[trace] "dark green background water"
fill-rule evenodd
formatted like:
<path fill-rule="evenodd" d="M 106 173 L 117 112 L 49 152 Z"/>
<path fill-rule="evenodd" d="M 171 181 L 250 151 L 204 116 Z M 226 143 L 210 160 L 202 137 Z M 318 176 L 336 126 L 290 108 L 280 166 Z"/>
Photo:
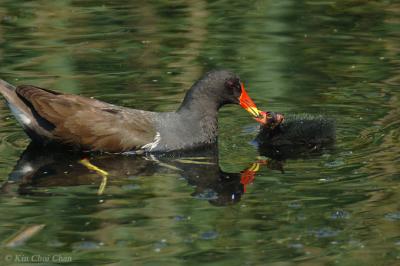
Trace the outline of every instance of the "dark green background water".
<path fill-rule="evenodd" d="M 174 111 L 192 83 L 207 71 L 216 68 L 227 68 L 239 73 L 257 104 L 264 109 L 289 113 L 323 114 L 337 119 L 337 142 L 335 148 L 320 155 L 289 159 L 283 162 L 284 173 L 273 167 L 262 166 L 254 181 L 236 203 L 221 207 L 218 191 L 241 191 L 238 174 L 260 158 L 257 148 L 250 143 L 258 129 L 246 112 L 235 106 L 223 108 L 220 113 L 219 163 L 199 155 L 183 159 L 153 160 L 149 158 L 92 158 L 93 162 L 111 173 L 103 194 L 97 194 L 103 178 L 78 164 L 77 159 L 50 155 L 35 155 L 32 160 L 49 160 L 36 174 L 41 178 L 5 183 L 29 141 L 4 104 L 0 104 L 0 180 L 3 184 L 0 200 L 0 265 L 19 265 L 16 256 L 48 256 L 59 255 L 70 257 L 73 265 L 223 265 L 392 265 L 400 264 L 400 154 L 400 4 L 396 1 L 130 1 L 59 0 L 48 1 L 2 0 L 0 6 L 0 77 L 14 84 L 31 84 L 89 96 L 125 106 L 158 111 Z M 34 225 L 46 226 L 17 247 L 6 247 L 14 237 Z M 219 183 L 220 170 L 232 176 L 232 183 L 227 187 Z"/>

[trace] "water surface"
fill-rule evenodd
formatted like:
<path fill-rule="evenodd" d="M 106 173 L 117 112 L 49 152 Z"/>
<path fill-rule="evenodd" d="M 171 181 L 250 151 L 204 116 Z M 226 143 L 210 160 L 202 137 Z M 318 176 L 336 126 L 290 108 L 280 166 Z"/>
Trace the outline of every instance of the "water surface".
<path fill-rule="evenodd" d="M 400 260 L 399 208 L 400 136 L 400 48 L 400 5 L 393 1 L 144 1 L 27 1 L 5 0 L 0 4 L 0 77 L 14 84 L 30 84 L 93 97 L 119 105 L 157 111 L 175 110 L 190 85 L 207 71 L 216 68 L 228 68 L 239 74 L 258 105 L 264 109 L 286 113 L 322 114 L 337 119 L 337 140 L 334 148 L 281 161 L 264 157 L 251 142 L 259 130 L 247 113 L 236 106 L 224 107 L 219 114 L 220 135 L 217 149 L 177 158 L 166 157 L 160 158 L 94 156 L 89 160 L 111 174 L 107 179 L 83 166 L 77 157 L 43 152 L 28 147 L 29 141 L 4 104 L 0 104 L 0 180 L 3 184 L 0 199 L 0 265 L 21 264 L 16 259 L 20 254 L 30 259 L 51 256 L 49 264 L 64 262 L 52 257 L 71 258 L 70 265 L 197 265 L 205 263 L 212 265 L 394 265 Z M 37 168 L 35 174 L 18 181 L 11 173 L 26 160 Z M 261 159 L 266 161 L 255 174 L 253 183 L 243 186 L 241 172 L 249 169 Z M 27 239 L 12 246 L 8 245 L 25 232 Z"/>

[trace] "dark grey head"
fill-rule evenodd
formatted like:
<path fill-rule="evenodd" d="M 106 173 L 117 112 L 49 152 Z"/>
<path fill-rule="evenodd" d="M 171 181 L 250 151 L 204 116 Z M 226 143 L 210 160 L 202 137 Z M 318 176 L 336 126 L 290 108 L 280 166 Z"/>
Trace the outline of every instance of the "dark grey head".
<path fill-rule="evenodd" d="M 254 109 L 257 110 L 253 101 L 249 98 L 239 77 L 239 76 L 232 72 L 227 70 L 215 70 L 207 73 L 199 80 L 195 83 L 187 93 L 178 111 L 184 110 L 199 111 L 211 111 L 216 112 L 221 107 L 226 104 L 239 104 L 254 115 Z M 252 109 L 252 112 L 248 109 Z"/>

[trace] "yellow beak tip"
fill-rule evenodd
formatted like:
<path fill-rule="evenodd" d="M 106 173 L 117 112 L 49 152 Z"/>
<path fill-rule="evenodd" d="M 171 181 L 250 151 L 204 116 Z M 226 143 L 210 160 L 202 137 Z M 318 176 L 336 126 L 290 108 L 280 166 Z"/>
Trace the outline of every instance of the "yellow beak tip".
<path fill-rule="evenodd" d="M 257 107 L 249 107 L 245 109 L 247 110 L 245 111 L 247 111 L 253 115 L 255 117 L 259 117 L 261 113 Z"/>

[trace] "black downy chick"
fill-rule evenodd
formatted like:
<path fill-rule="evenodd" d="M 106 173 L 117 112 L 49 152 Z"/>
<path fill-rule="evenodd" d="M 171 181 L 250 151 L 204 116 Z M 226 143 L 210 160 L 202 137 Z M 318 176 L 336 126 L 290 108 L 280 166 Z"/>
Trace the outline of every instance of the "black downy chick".
<path fill-rule="evenodd" d="M 266 118 L 266 123 L 261 126 L 260 131 L 256 138 L 254 140 L 258 147 L 261 155 L 264 155 L 273 158 L 283 159 L 297 157 L 301 154 L 308 153 L 312 153 L 320 151 L 324 148 L 329 148 L 335 143 L 336 135 L 336 128 L 334 120 L 320 115 L 299 114 L 289 115 L 285 115 L 284 119 L 280 119 L 278 123 L 274 123 L 278 114 L 269 113 L 269 122 Z"/>

